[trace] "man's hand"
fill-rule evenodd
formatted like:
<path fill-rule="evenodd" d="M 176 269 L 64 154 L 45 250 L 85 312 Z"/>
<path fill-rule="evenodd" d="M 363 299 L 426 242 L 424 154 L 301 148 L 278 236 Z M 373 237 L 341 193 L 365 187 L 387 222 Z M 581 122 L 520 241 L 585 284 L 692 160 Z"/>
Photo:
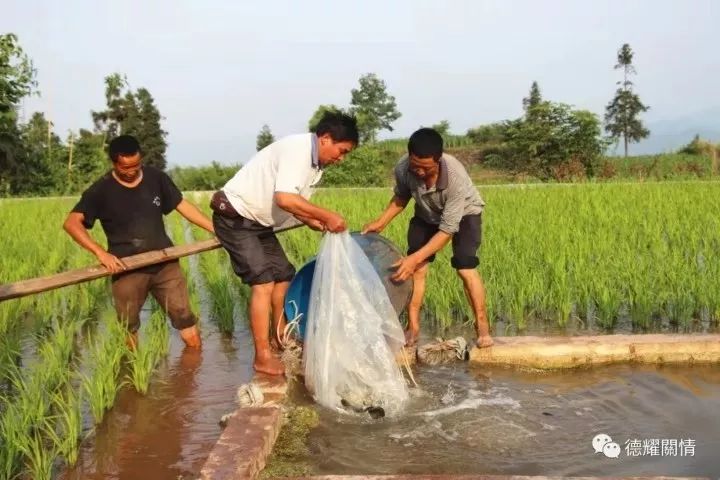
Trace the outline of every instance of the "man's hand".
<path fill-rule="evenodd" d="M 96 255 L 101 264 L 107 268 L 111 273 L 117 273 L 126 270 L 127 266 L 117 257 L 113 255 L 106 251 L 100 251 Z"/>
<path fill-rule="evenodd" d="M 325 224 L 318 220 L 314 219 L 305 219 L 307 220 L 303 220 L 303 221 L 307 226 L 313 230 L 322 232 L 326 230 L 326 228 Z"/>
<path fill-rule="evenodd" d="M 391 276 L 392 281 L 401 282 L 406 280 L 412 276 L 416 270 L 420 262 L 412 255 L 410 255 L 402 259 L 391 266 L 397 268 L 396 272 Z"/>
<path fill-rule="evenodd" d="M 345 220 L 342 216 L 336 213 L 332 212 L 326 217 L 325 226 L 328 231 L 332 233 L 339 233 L 345 231 L 347 227 Z"/>
<path fill-rule="evenodd" d="M 381 221 L 375 220 L 365 225 L 362 229 L 361 234 L 374 233 L 381 233 L 385 226 Z"/>

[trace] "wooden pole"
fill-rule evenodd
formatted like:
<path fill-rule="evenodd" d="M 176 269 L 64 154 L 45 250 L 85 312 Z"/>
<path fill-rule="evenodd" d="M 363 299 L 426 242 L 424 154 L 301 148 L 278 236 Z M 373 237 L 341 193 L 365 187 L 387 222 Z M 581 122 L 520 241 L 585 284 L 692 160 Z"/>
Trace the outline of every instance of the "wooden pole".
<path fill-rule="evenodd" d="M 26 296 L 62 287 L 97 279 L 112 275 L 103 265 L 94 265 L 94 266 L 77 269 L 70 271 L 8 284 L 0 285 L 0 302 L 7 300 Z M 129 271 L 144 267 L 219 248 L 222 244 L 215 238 L 190 244 L 170 247 L 165 249 L 151 251 L 122 258 Z M 274 233 L 280 233 L 304 226 L 301 222 L 300 224 L 276 229 Z"/>
<path fill-rule="evenodd" d="M 0 285 L 0 302 L 88 281 L 112 275 L 103 265 L 94 265 L 94 266 L 77 269 L 66 272 L 4 285 Z M 129 271 L 155 264 L 214 249 L 220 247 L 219 241 L 215 238 L 188 245 L 175 246 L 164 249 L 147 252 L 122 258 Z"/>

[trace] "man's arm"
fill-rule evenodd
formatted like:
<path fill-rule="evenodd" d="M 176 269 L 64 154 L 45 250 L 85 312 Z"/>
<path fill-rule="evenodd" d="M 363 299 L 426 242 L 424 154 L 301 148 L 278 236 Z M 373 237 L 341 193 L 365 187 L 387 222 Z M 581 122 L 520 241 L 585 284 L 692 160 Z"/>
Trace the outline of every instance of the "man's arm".
<path fill-rule="evenodd" d="M 214 228 L 211 220 L 199 210 L 196 206 L 184 199 L 177 205 L 176 209 L 180 214 L 190 222 L 214 234 Z"/>
<path fill-rule="evenodd" d="M 402 212 L 409 202 L 409 198 L 403 198 L 395 194 L 384 211 L 379 218 L 365 225 L 362 230 L 362 234 L 370 233 L 374 232 L 379 233 L 398 215 Z"/>
<path fill-rule="evenodd" d="M 392 279 L 401 281 L 410 277 L 422 262 L 445 247 L 459 229 L 459 225 L 464 211 L 464 196 L 458 182 L 451 178 L 448 187 L 447 192 L 448 198 L 443 208 L 443 211 L 437 233 L 419 250 L 396 263 L 398 268 Z"/>
<path fill-rule="evenodd" d="M 345 221 L 341 215 L 313 204 L 300 195 L 286 192 L 275 192 L 274 199 L 277 205 L 282 209 L 287 211 L 302 220 L 302 218 L 315 220 L 321 223 L 331 232 L 336 233 L 344 231 L 347 227 Z"/>
<path fill-rule="evenodd" d="M 441 230 L 439 230 L 424 246 L 410 256 L 413 256 L 418 264 L 421 263 L 444 248 L 449 243 L 453 236 Z"/>
<path fill-rule="evenodd" d="M 104 266 L 112 273 L 116 273 L 127 269 L 126 265 L 118 258 L 108 252 L 95 242 L 89 234 L 83 224 L 84 218 L 84 213 L 75 212 L 71 212 L 68 216 L 63 225 L 63 229 L 80 245 L 87 250 L 95 255 L 101 263 Z"/>
<path fill-rule="evenodd" d="M 452 238 L 452 235 L 440 230 L 419 250 L 397 262 L 393 266 L 398 268 L 390 279 L 397 281 L 404 281 L 413 275 L 417 268 L 428 258 L 439 251 L 447 245 Z"/>
<path fill-rule="evenodd" d="M 362 232 L 363 234 L 374 232 L 379 233 L 398 215 L 402 212 L 409 202 L 412 197 L 412 193 L 408 183 L 408 162 L 407 157 L 403 157 L 396 165 L 394 169 L 395 185 L 393 191 L 394 194 L 388 205 L 380 217 L 364 226 Z"/>

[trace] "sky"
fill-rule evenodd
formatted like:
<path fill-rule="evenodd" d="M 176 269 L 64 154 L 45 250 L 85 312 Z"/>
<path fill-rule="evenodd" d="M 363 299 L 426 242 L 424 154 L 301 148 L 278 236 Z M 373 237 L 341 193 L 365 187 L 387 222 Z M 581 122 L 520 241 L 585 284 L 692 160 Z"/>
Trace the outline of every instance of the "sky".
<path fill-rule="evenodd" d="M 0 33 L 14 32 L 35 66 L 40 94 L 24 100 L 21 112 L 27 120 L 34 111 L 42 111 L 55 123 L 57 133 L 65 139 L 71 129 L 92 128 L 91 111 L 104 109 L 104 77 L 116 71 L 126 75 L 131 88 L 146 87 L 155 98 L 167 133 L 169 165 L 243 164 L 255 153 L 255 139 L 263 124 L 268 124 L 276 137 L 307 131 L 307 121 L 320 103 L 349 107 L 350 93 L 362 75 L 373 72 L 384 80 L 402 115 L 381 138 L 406 137 L 417 128 L 448 119 L 453 133 L 463 133 L 473 126 L 520 116 L 522 99 L 536 80 L 545 98 L 602 114 L 622 75 L 613 68 L 620 45 L 628 42 L 635 52 L 636 90 L 651 109 L 644 117 L 648 122 L 670 122 L 720 108 L 716 82 L 720 75 L 720 57 L 716 46 L 720 4 L 717 0 L 637 0 L 359 1 L 194 1 L 0 0 Z"/>

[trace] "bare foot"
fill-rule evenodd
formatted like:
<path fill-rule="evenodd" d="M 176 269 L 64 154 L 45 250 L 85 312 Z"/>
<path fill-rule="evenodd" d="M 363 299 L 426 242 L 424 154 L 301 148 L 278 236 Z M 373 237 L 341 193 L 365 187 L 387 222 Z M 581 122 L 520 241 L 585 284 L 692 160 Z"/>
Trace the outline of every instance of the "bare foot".
<path fill-rule="evenodd" d="M 260 373 L 264 373 L 270 375 L 283 375 L 285 372 L 284 364 L 277 358 L 273 356 L 266 358 L 259 359 L 256 355 L 256 357 L 253 365 L 255 370 Z"/>
<path fill-rule="evenodd" d="M 479 348 L 486 348 L 491 346 L 495 343 L 489 335 L 487 336 L 479 336 L 476 342 L 476 346 Z"/>
<path fill-rule="evenodd" d="M 405 346 L 407 347 L 411 347 L 417 344 L 418 339 L 419 335 L 419 329 L 415 328 L 409 328 L 409 329 L 405 331 L 405 342 L 406 340 Z"/>
<path fill-rule="evenodd" d="M 201 346 L 202 341 L 197 326 L 193 324 L 193 326 L 180 330 L 180 335 L 182 339 L 188 347 L 197 348 Z"/>

